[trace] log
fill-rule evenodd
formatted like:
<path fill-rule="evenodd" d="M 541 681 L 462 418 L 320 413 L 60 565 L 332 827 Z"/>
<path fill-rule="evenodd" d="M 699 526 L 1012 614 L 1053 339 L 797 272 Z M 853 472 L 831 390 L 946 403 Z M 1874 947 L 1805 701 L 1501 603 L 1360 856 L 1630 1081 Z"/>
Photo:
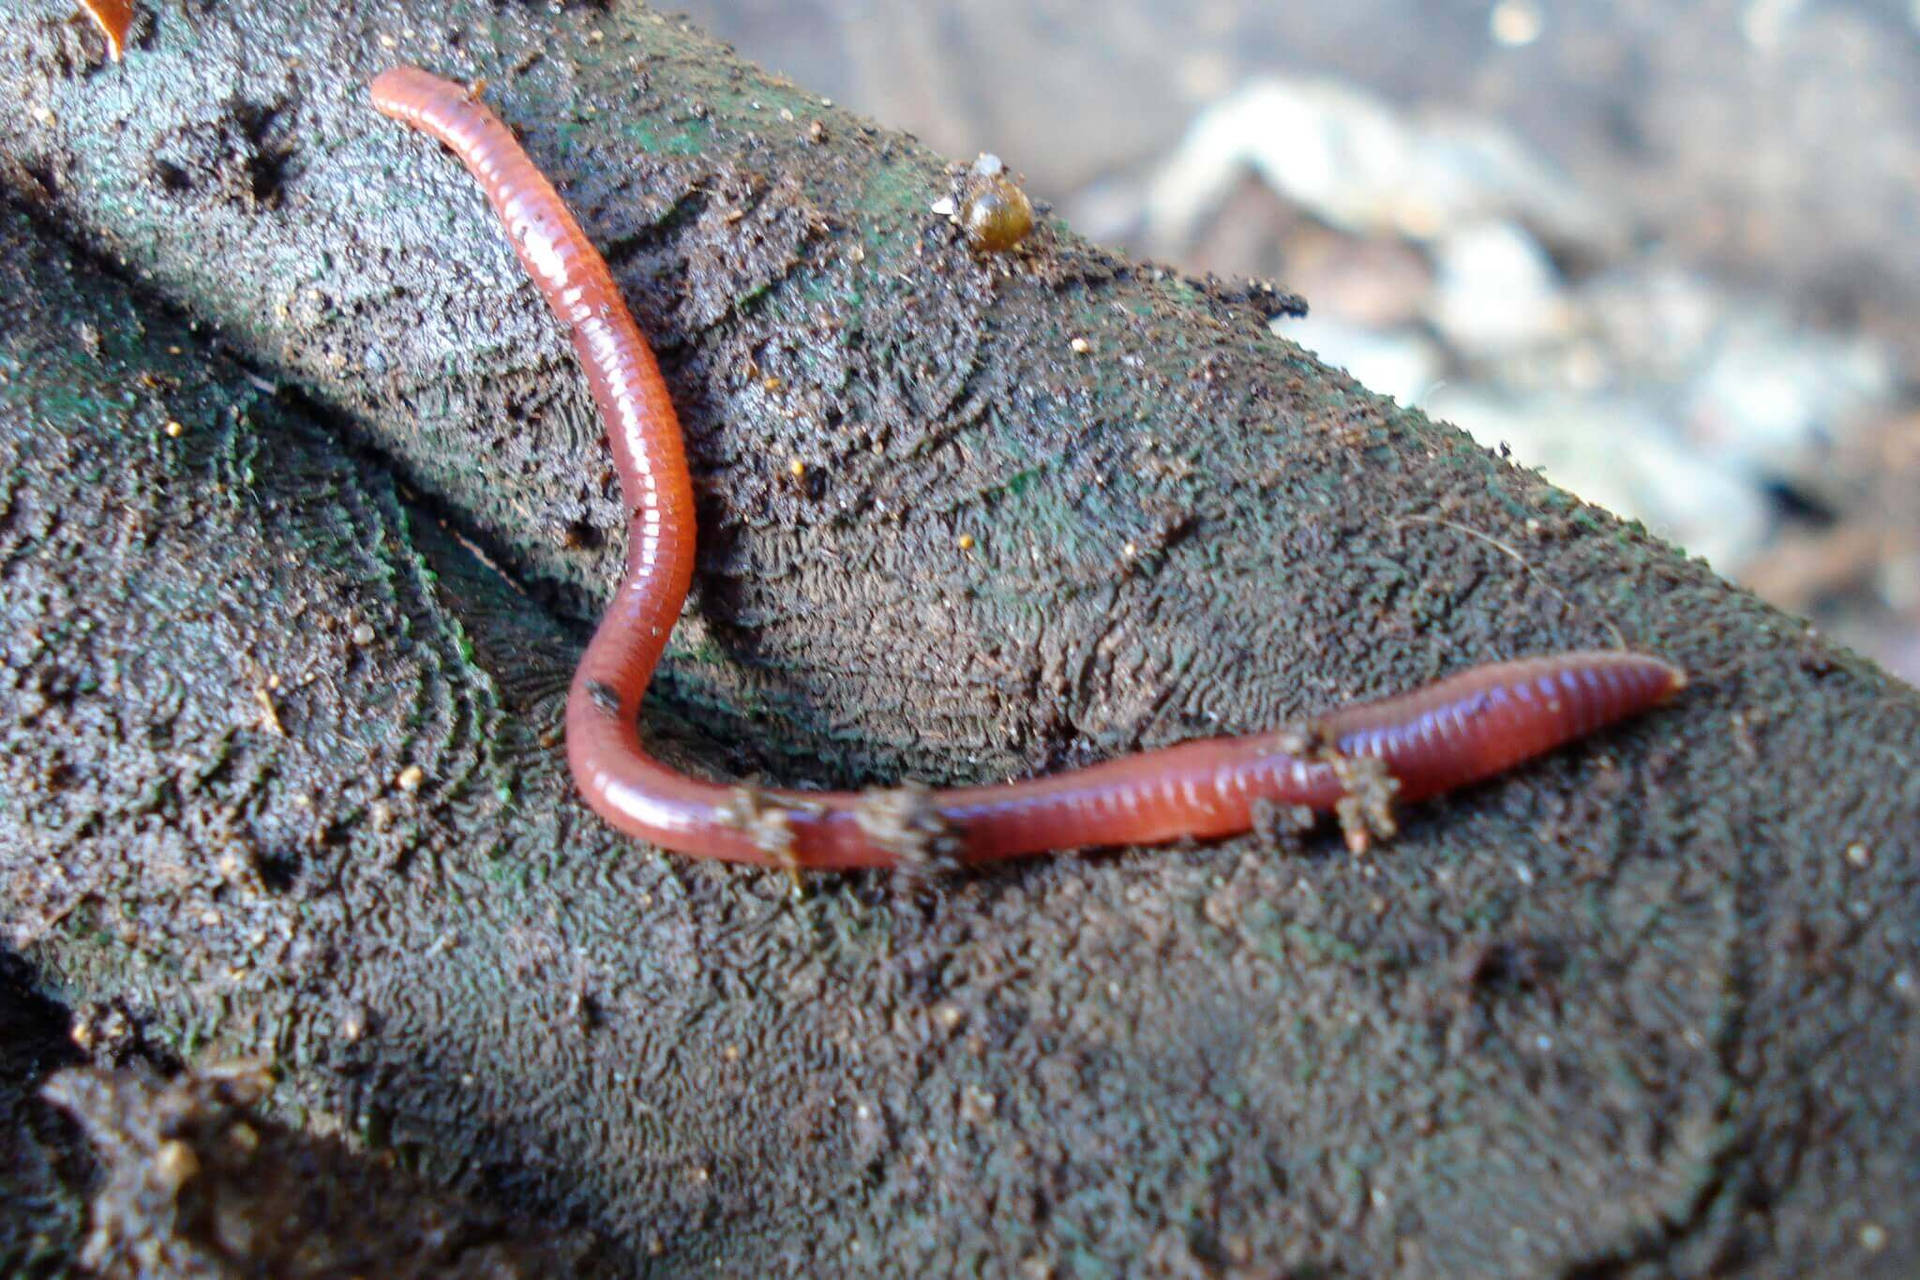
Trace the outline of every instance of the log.
<path fill-rule="evenodd" d="M 502 9 L 449 3 L 147 7 L 122 64 L 54 3 L 0 34 L 0 180 L 45 226 L 8 225 L 6 459 L 5 926 L 47 995 L 125 1007 L 163 1058 L 274 1057 L 294 1120 L 409 1159 L 434 1184 L 591 1232 L 615 1271 L 1506 1274 L 1800 1273 L 1920 1262 L 1915 1000 L 1920 1000 L 1920 696 L 1656 541 L 1321 366 L 1266 329 L 1286 295 L 1128 263 L 1047 220 L 1016 254 L 980 257 L 933 207 L 958 180 L 940 157 L 746 65 L 676 21 L 630 6 Z M 1357 860 L 1331 834 L 1047 860 L 924 887 L 844 876 L 793 900 L 782 877 L 694 865 L 611 838 L 571 796 L 552 736 L 568 664 L 617 571 L 618 504 L 581 378 L 465 176 L 444 154 L 369 110 L 365 80 L 397 61 L 480 80 L 605 248 L 681 403 L 702 502 L 698 585 L 645 729 L 687 768 L 794 784 L 1002 778 L 1204 734 L 1252 730 L 1497 657 L 1625 642 L 1687 665 L 1696 681 L 1676 707 L 1465 795 L 1408 811 L 1401 840 Z M 55 232 L 108 263 L 122 282 L 48 252 Z"/>

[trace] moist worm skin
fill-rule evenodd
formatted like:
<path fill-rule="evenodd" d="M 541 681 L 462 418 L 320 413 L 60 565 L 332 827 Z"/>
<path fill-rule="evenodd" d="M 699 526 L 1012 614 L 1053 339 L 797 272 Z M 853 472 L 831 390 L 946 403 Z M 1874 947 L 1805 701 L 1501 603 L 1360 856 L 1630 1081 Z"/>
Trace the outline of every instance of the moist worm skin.
<path fill-rule="evenodd" d="M 1335 759 L 1376 759 L 1397 783 L 1399 798 L 1415 800 L 1481 779 L 1662 701 L 1685 685 L 1683 673 L 1661 660 L 1633 653 L 1581 652 L 1481 666 L 1405 695 L 1336 711 L 1301 729 L 1191 742 L 1060 774 L 1005 784 L 929 792 L 814 792 L 741 788 L 694 779 L 664 766 L 641 749 L 637 728 L 639 706 L 690 585 L 696 537 L 691 488 L 678 422 L 657 366 L 601 258 L 555 191 L 500 121 L 462 87 L 417 69 L 396 67 L 371 84 L 375 107 L 447 144 L 479 182 L 523 264 L 569 332 L 606 427 L 628 511 L 626 572 L 573 678 L 566 713 L 567 759 L 587 803 L 620 831 L 684 854 L 787 868 L 838 869 L 912 864 L 932 848 L 945 860 L 978 863 L 1069 848 L 1143 844 L 1245 832 L 1265 804 L 1332 810 L 1346 795 Z M 919 843 L 876 821 L 881 812 L 905 816 Z"/>
<path fill-rule="evenodd" d="M 122 60 L 134 17 L 134 11 L 130 0 L 82 0 L 82 6 L 101 32 L 106 42 L 110 60 L 117 62 Z"/>

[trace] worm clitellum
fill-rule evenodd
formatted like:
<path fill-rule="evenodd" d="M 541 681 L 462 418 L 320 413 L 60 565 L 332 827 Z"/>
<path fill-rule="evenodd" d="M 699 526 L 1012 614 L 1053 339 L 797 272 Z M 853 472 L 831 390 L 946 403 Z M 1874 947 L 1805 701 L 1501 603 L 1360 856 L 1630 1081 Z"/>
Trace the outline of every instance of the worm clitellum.
<path fill-rule="evenodd" d="M 566 751 L 577 785 L 590 806 L 621 831 L 682 853 L 796 870 L 979 863 L 1060 849 L 1157 843 L 1181 837 L 1218 837 L 1250 829 L 1265 804 L 1332 810 L 1390 796 L 1412 801 L 1476 781 L 1665 700 L 1685 684 L 1678 668 L 1635 653 L 1581 652 L 1481 666 L 1402 696 L 1338 710 L 1301 729 L 1191 742 L 1069 772 L 1005 784 L 932 791 L 917 787 L 865 792 L 810 792 L 728 786 L 694 779 L 662 765 L 641 748 L 638 709 L 690 586 L 696 537 L 692 493 L 678 421 L 657 366 L 602 260 L 557 194 L 502 123 L 464 88 L 415 68 L 397 68 L 378 75 L 371 88 L 377 109 L 446 143 L 480 183 L 521 261 L 569 332 L 605 424 L 628 513 L 626 572 L 573 677 L 566 713 Z M 1343 812 L 1352 839 L 1366 836 L 1350 812 Z"/>

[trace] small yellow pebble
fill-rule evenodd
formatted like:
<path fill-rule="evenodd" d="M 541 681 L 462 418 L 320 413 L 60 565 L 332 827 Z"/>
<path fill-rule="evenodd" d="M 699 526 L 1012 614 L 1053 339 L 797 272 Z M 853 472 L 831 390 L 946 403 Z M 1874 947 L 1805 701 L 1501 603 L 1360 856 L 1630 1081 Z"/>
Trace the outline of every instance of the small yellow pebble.
<path fill-rule="evenodd" d="M 975 544 L 975 540 L 971 534 L 961 534 L 956 541 L 959 548 L 964 551 L 971 550 Z"/>
<path fill-rule="evenodd" d="M 424 781 L 424 771 L 419 765 L 409 765 L 396 776 L 396 784 L 404 791 L 412 792 L 418 789 Z"/>
<path fill-rule="evenodd" d="M 181 436 L 185 429 L 183 424 L 177 420 L 169 419 L 164 426 L 164 432 L 170 438 L 177 438 Z"/>
<path fill-rule="evenodd" d="M 805 462 L 797 457 L 790 461 L 788 469 L 791 475 L 797 479 L 804 477 L 807 469 Z"/>
<path fill-rule="evenodd" d="M 198 1159 L 192 1148 L 185 1141 L 173 1139 L 161 1143 L 155 1150 L 152 1163 L 162 1185 L 168 1188 L 177 1190 L 198 1173 L 200 1166 Z"/>
<path fill-rule="evenodd" d="M 1076 354 L 1084 355 L 1091 351 L 1091 344 L 1085 337 L 1075 337 L 1070 344 L 1071 350 Z"/>

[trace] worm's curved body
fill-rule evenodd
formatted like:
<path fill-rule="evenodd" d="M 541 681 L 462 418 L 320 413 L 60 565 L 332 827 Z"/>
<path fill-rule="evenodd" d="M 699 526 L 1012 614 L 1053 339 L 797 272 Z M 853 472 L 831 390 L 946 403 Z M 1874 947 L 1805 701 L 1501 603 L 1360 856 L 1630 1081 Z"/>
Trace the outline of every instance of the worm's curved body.
<path fill-rule="evenodd" d="M 122 60 L 135 15 L 130 0 L 82 0 L 82 6 L 99 30 L 106 42 L 108 55 L 112 61 L 118 62 Z"/>
<path fill-rule="evenodd" d="M 677 419 L 655 362 L 600 258 L 555 191 L 500 121 L 462 87 L 414 68 L 395 68 L 376 77 L 371 90 L 378 109 L 445 142 L 479 181 L 521 260 L 570 334 L 607 429 L 628 512 L 627 571 L 573 678 L 566 714 L 567 757 L 583 797 L 611 824 L 630 835 L 691 855 L 782 867 L 824 869 L 923 864 L 937 860 L 978 863 L 1065 848 L 1155 843 L 1186 836 L 1216 837 L 1249 829 L 1265 804 L 1335 810 L 1356 791 L 1356 775 L 1403 799 L 1419 799 L 1480 779 L 1669 698 L 1685 681 L 1676 667 L 1632 653 L 1575 653 L 1478 667 L 1407 695 L 1340 710 L 1304 729 L 1192 742 L 1057 775 L 1005 784 L 940 791 L 808 792 L 731 787 L 690 778 L 651 759 L 637 740 L 638 708 L 690 586 L 695 536 L 691 486 Z"/>

